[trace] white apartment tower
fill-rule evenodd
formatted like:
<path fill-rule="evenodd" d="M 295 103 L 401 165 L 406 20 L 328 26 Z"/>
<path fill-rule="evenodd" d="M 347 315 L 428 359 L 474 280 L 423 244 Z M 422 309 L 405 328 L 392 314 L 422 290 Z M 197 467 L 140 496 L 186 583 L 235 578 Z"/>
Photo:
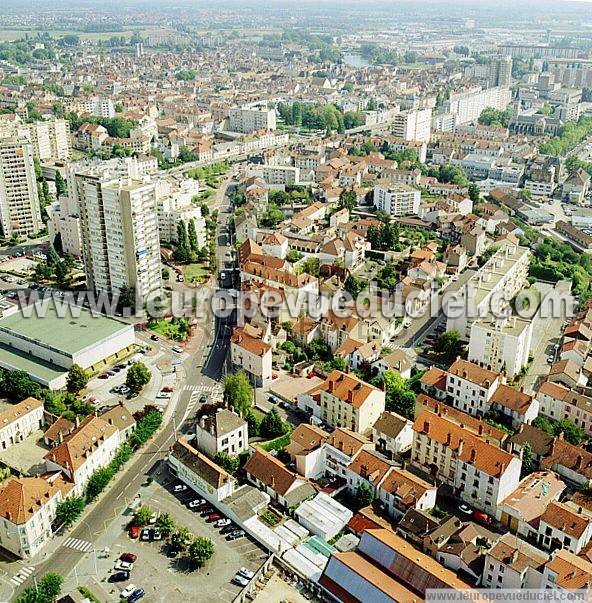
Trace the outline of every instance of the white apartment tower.
<path fill-rule="evenodd" d="M 75 189 L 81 222 L 82 248 L 88 284 L 97 292 L 118 293 L 124 286 L 135 288 L 138 301 L 144 302 L 150 294 L 161 290 L 160 250 L 155 184 L 127 178 L 114 179 L 104 172 L 90 170 L 75 175 Z"/>
<path fill-rule="evenodd" d="M 41 218 L 38 192 L 33 159 L 33 145 L 24 138 L 8 137 L 10 138 L 0 138 L 0 225 L 3 236 L 9 237 L 15 234 L 30 234 L 38 232 L 42 229 L 43 225 Z"/>
<path fill-rule="evenodd" d="M 390 186 L 376 185 L 374 188 L 374 206 L 379 210 L 383 211 L 392 216 L 418 215 L 421 199 L 420 191 L 404 184 L 395 184 Z"/>
<path fill-rule="evenodd" d="M 398 138 L 408 141 L 416 141 L 428 143 L 430 140 L 431 131 L 432 111 L 431 107 L 426 109 L 412 109 L 404 111 L 395 115 L 392 124 L 392 133 Z"/>

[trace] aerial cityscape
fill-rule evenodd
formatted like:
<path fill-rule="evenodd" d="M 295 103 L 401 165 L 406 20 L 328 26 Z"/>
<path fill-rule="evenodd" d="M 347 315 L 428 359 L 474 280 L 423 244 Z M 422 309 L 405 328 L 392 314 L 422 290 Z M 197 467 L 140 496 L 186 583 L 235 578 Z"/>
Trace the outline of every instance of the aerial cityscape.
<path fill-rule="evenodd" d="M 0 603 L 247 603 L 407 603 L 425 601 L 592 601 L 592 2 L 563 0 L 324 0 L 220 0 L 0 0 Z"/>

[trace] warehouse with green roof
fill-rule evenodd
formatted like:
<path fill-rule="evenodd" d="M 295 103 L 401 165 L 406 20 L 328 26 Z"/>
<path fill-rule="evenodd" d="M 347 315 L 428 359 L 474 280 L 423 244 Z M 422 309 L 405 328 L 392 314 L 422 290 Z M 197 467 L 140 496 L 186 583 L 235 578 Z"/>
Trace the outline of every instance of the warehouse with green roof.
<path fill-rule="evenodd" d="M 64 388 L 68 370 L 74 363 L 93 372 L 111 362 L 128 355 L 133 349 L 135 338 L 133 325 L 60 301 L 46 299 L 0 319 L 0 367 L 9 370 L 24 370 L 36 381 L 52 389 Z"/>

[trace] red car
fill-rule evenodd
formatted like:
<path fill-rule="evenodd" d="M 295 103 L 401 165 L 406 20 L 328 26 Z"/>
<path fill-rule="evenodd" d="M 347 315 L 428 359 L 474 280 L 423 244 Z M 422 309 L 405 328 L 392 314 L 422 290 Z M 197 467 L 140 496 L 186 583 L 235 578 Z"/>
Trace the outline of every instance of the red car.
<path fill-rule="evenodd" d="M 108 379 L 109 375 L 108 377 L 107 373 L 103 373 L 98 376 L 99 379 Z"/>
<path fill-rule="evenodd" d="M 209 522 L 213 522 L 218 520 L 222 518 L 220 515 L 216 513 L 213 513 L 208 516 L 206 521 Z"/>
<path fill-rule="evenodd" d="M 129 533 L 130 538 L 135 539 L 139 538 L 140 530 L 140 526 L 134 525 L 133 524 L 130 528 Z"/>
<path fill-rule="evenodd" d="M 473 510 L 472 518 L 479 523 L 486 526 L 491 526 L 492 524 L 492 519 L 487 513 L 475 510 L 474 512 Z"/>
<path fill-rule="evenodd" d="M 125 552 L 120 555 L 119 559 L 122 561 L 131 563 L 135 563 L 137 559 L 137 555 L 134 554 L 130 552 Z"/>
<path fill-rule="evenodd" d="M 163 392 L 167 392 L 168 393 L 173 392 L 173 387 L 169 386 L 164 386 L 161 391 Z"/>

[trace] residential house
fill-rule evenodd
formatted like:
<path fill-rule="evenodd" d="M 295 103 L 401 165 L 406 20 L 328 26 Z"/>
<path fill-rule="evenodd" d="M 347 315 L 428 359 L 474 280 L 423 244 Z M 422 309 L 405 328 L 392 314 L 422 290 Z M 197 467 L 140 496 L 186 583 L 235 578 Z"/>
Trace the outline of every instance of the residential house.
<path fill-rule="evenodd" d="M 235 413 L 225 408 L 217 408 L 205 414 L 198 414 L 195 426 L 195 444 L 198 450 L 213 459 L 218 453 L 224 453 L 230 456 L 236 456 L 248 450 L 249 445 L 248 438 L 248 425 L 246 421 Z"/>
<path fill-rule="evenodd" d="M 42 402 L 32 397 L 28 397 L 22 401 L 9 407 L 4 411 L 0 413 L 0 449 L 4 450 L 24 440 L 33 432 L 41 429 L 45 425 L 44 414 L 44 407 Z"/>
<path fill-rule="evenodd" d="M 561 502 L 555 501 L 548 505 L 540 520 L 538 527 L 538 542 L 541 548 L 548 550 L 566 549 L 577 555 L 587 545 L 592 536 L 592 520 L 588 514 L 584 514 L 581 509 L 575 509 Z"/>
<path fill-rule="evenodd" d="M 411 448 L 413 440 L 413 431 L 411 421 L 391 411 L 384 411 L 376 422 L 372 428 L 372 439 L 375 444 L 377 451 L 385 455 L 387 458 L 392 459 L 397 457 Z"/>

